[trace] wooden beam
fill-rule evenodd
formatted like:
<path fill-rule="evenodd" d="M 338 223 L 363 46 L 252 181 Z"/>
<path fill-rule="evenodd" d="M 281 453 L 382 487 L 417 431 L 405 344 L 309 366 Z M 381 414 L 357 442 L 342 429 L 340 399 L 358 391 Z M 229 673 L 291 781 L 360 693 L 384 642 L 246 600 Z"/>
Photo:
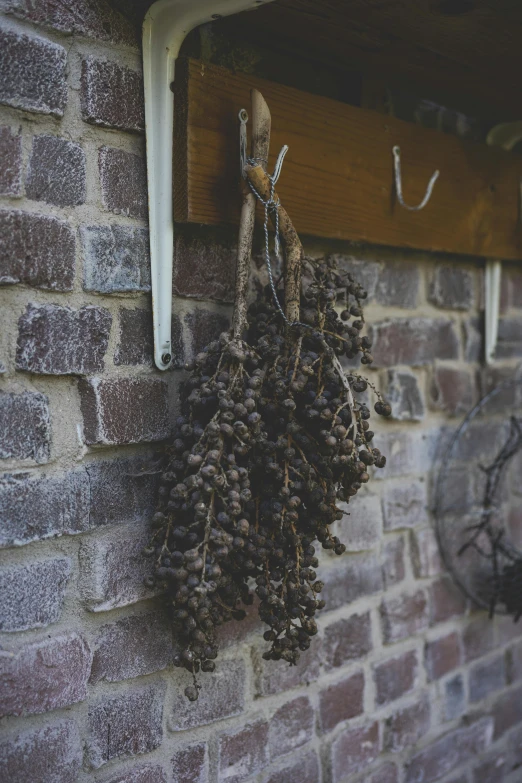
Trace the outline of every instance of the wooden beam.
<path fill-rule="evenodd" d="M 179 187 L 175 195 L 175 220 L 209 224 L 236 223 L 239 217 L 238 162 L 238 110 L 249 105 L 250 87 L 257 87 L 267 99 L 272 115 L 272 152 L 269 171 L 282 144 L 290 145 L 277 190 L 299 233 L 314 236 L 507 259 L 522 259 L 522 225 L 520 221 L 519 184 L 522 177 L 522 158 L 484 145 L 466 142 L 452 136 L 270 82 L 192 60 L 179 63 L 176 89 L 178 93 L 175 140 Z M 429 204 L 420 212 L 408 212 L 397 203 L 394 190 L 392 146 L 401 147 L 404 200 L 411 204 L 420 202 L 435 168 L 441 171 Z"/>

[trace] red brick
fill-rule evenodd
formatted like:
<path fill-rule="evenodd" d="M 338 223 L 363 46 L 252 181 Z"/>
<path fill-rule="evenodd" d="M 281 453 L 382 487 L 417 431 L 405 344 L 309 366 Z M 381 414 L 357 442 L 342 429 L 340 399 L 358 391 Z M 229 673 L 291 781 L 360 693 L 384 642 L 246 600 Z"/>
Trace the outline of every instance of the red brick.
<path fill-rule="evenodd" d="M 62 720 L 57 722 L 5 736 L 0 743 L 0 779 L 8 783 L 76 783 L 82 762 L 82 751 L 78 729 L 73 720 Z"/>
<path fill-rule="evenodd" d="M 363 713 L 364 709 L 364 675 L 362 671 L 320 690 L 319 697 L 320 723 L 323 732 L 331 731 L 338 724 Z"/>
<path fill-rule="evenodd" d="M 405 569 L 404 551 L 405 551 L 404 539 L 401 535 L 393 538 L 389 537 L 384 539 L 383 552 L 383 561 L 382 570 L 384 587 L 388 588 L 404 580 L 406 574 Z"/>
<path fill-rule="evenodd" d="M 471 667 L 469 673 L 469 699 L 471 703 L 479 701 L 486 698 L 495 691 L 503 688 L 506 683 L 506 676 L 504 655 L 502 654 L 491 660 L 478 662 Z"/>
<path fill-rule="evenodd" d="M 398 770 L 395 764 L 391 762 L 388 762 L 378 768 L 376 772 L 370 774 L 361 780 L 361 783 L 398 783 Z"/>
<path fill-rule="evenodd" d="M 361 771 L 375 760 L 379 754 L 379 724 L 375 722 L 370 725 L 355 729 L 345 730 L 333 741 L 331 749 L 332 767 L 332 783 L 340 783 L 347 780 L 348 776 Z"/>
<path fill-rule="evenodd" d="M 73 231 L 67 223 L 53 217 L 14 210 L 0 210 L 0 285 L 11 285 L 21 283 L 37 288 L 59 291 L 72 291 L 75 265 L 75 240 Z"/>
<path fill-rule="evenodd" d="M 175 695 L 169 722 L 170 731 L 181 731 L 212 723 L 242 713 L 244 709 L 246 680 L 246 672 L 244 662 L 239 659 L 218 660 L 215 672 L 208 676 L 201 676 L 199 683 L 201 687 L 198 700 L 190 703 L 184 694 L 184 689 L 191 681 L 189 675 L 184 675 Z"/>
<path fill-rule="evenodd" d="M 339 563 L 330 566 L 328 570 L 328 578 L 325 582 L 325 586 L 321 594 L 326 603 L 326 611 L 335 609 L 350 603 L 363 596 L 372 595 L 381 591 L 383 582 L 380 558 L 372 553 L 363 553 L 359 554 L 352 554 L 344 559 Z"/>
<path fill-rule="evenodd" d="M 495 625 L 485 613 L 481 613 L 467 625 L 463 631 L 463 641 L 465 658 L 466 662 L 474 660 L 486 654 L 495 648 Z"/>
<path fill-rule="evenodd" d="M 387 381 L 386 398 L 392 408 L 391 418 L 396 420 L 407 421 L 420 421 L 424 418 L 425 412 L 425 408 L 423 396 L 416 377 L 412 372 L 406 371 L 399 371 L 392 369 L 387 372 Z"/>
<path fill-rule="evenodd" d="M 21 110 L 55 115 L 60 118 L 63 114 L 67 99 L 67 92 L 65 72 L 67 57 L 66 50 L 61 46 L 39 37 L 28 36 L 4 29 L 0 33 L 0 48 L 2 55 L 0 66 L 0 102 Z"/>
<path fill-rule="evenodd" d="M 249 776 L 265 767 L 268 762 L 268 725 L 265 721 L 250 722 L 242 727 L 221 734 L 218 739 L 218 759 L 219 779 L 220 783 L 243 783 Z"/>
<path fill-rule="evenodd" d="M 263 783 L 317 783 L 320 779 L 320 765 L 316 753 L 312 751 L 299 760 L 284 768 L 269 775 L 268 778 L 263 779 Z"/>
<path fill-rule="evenodd" d="M 444 684 L 444 720 L 453 720 L 463 714 L 466 707 L 466 696 L 463 676 L 459 674 L 446 680 Z"/>
<path fill-rule="evenodd" d="M 503 646 L 515 640 L 521 639 L 522 631 L 522 624 L 520 621 L 514 622 L 512 616 L 506 616 L 496 615 L 491 623 L 495 626 L 496 634 L 495 633 L 497 646 Z"/>
<path fill-rule="evenodd" d="M 0 531 L 0 547 L 20 545 L 50 537 L 82 532 L 89 529 L 89 490 L 87 472 L 81 468 L 55 477 L 34 478 L 28 473 L 6 474 L 0 478 L 0 507 L 2 511 L 2 525 Z"/>
<path fill-rule="evenodd" d="M 119 343 L 114 358 L 115 365 L 132 366 L 142 365 L 153 366 L 154 349 L 153 344 L 153 335 L 152 312 L 142 309 L 135 309 L 121 308 L 119 312 Z M 173 359 L 172 368 L 181 368 L 184 363 L 184 348 L 182 338 L 182 328 L 180 318 L 173 313 L 171 342 Z"/>
<path fill-rule="evenodd" d="M 440 367 L 436 367 L 433 373 L 430 391 L 430 399 L 434 408 L 441 410 L 452 416 L 460 415 L 468 411 L 475 399 L 475 390 L 471 374 L 466 370 Z"/>
<path fill-rule="evenodd" d="M 205 743 L 198 743 L 178 749 L 174 755 L 171 762 L 175 783 L 204 783 L 208 780 L 207 769 L 208 771 L 207 748 Z"/>
<path fill-rule="evenodd" d="M 59 620 L 63 607 L 65 590 L 70 576 L 71 564 L 70 559 L 54 557 L 18 565 L 0 567 L 0 593 L 2 597 L 0 604 L 0 630 L 5 632 L 20 631 L 46 626 Z"/>
<path fill-rule="evenodd" d="M 149 246 L 149 235 L 146 229 L 129 226 L 116 225 L 106 226 L 82 226 L 80 230 L 83 258 L 83 290 L 107 294 L 151 290 Z"/>
<path fill-rule="evenodd" d="M 197 353 L 201 351 L 212 341 L 216 340 L 222 332 L 227 331 L 229 327 L 229 319 L 225 314 L 196 308 L 187 313 L 184 318 L 185 330 L 187 337 L 187 360 L 190 361 Z"/>
<path fill-rule="evenodd" d="M 497 751 L 487 759 L 483 759 L 473 770 L 473 783 L 499 783 L 499 781 L 503 781 L 509 772 L 507 754 L 505 753 L 501 755 L 501 751 Z"/>
<path fill-rule="evenodd" d="M 319 637 L 313 637 L 310 649 L 301 655 L 297 665 L 293 666 L 280 662 L 264 661 L 261 656 L 264 648 L 259 649 L 255 648 L 252 651 L 253 666 L 255 674 L 255 691 L 257 695 L 266 695 L 275 694 L 314 682 L 319 677 L 321 652 L 320 641 Z"/>
<path fill-rule="evenodd" d="M 71 705 L 85 699 L 87 694 L 87 682 L 90 671 L 92 655 L 87 643 L 77 632 L 29 644 L 14 651 L 13 657 L 4 654 L 0 659 L 2 691 L 0 715 L 19 715 L 41 713 Z"/>
<path fill-rule="evenodd" d="M 87 444 L 104 444 L 108 445 L 157 441 L 168 437 L 169 431 L 168 388 L 166 382 L 158 379 L 124 378 L 110 380 L 95 378 L 79 381 L 79 387 L 84 425 L 84 437 Z"/>
<path fill-rule="evenodd" d="M 430 711 L 429 700 L 427 696 L 423 696 L 417 703 L 397 710 L 384 722 L 384 749 L 390 752 L 400 752 L 406 748 L 414 746 L 430 729 Z"/>
<path fill-rule="evenodd" d="M 420 281 L 419 266 L 412 263 L 398 262 L 386 262 L 380 272 L 375 291 L 375 298 L 378 303 L 385 306 L 413 309 L 417 306 Z"/>
<path fill-rule="evenodd" d="M 474 281 L 472 273 L 455 265 L 450 266 L 437 266 L 430 287 L 429 299 L 437 306 L 446 309 L 468 310 L 473 305 L 474 297 Z"/>
<path fill-rule="evenodd" d="M 396 530 L 418 526 L 425 522 L 427 515 L 426 508 L 428 503 L 426 485 L 417 481 L 386 484 L 383 490 L 382 498 L 384 526 L 385 530 Z"/>
<path fill-rule="evenodd" d="M 81 92 L 82 119 L 90 124 L 129 131 L 142 132 L 145 126 L 143 88 L 143 80 L 141 74 L 113 62 L 89 57 L 82 61 Z"/>
<path fill-rule="evenodd" d="M 376 547 L 380 541 L 382 533 L 382 514 L 380 498 L 373 494 L 360 493 L 353 505 L 342 503 L 341 507 L 345 513 L 338 525 L 338 535 L 346 546 L 348 552 L 357 552 L 370 550 Z"/>
<path fill-rule="evenodd" d="M 96 770 L 112 759 L 137 755 L 150 752 L 161 745 L 163 734 L 162 725 L 163 705 L 166 687 L 162 683 L 149 686 L 139 686 L 113 697 L 106 696 L 89 706 L 87 722 L 88 728 L 86 747 L 89 765 Z"/>
<path fill-rule="evenodd" d="M 374 666 L 374 676 L 376 688 L 376 703 L 379 705 L 386 704 L 400 697 L 414 688 L 416 683 L 418 671 L 418 664 L 417 653 L 413 650 L 387 660 Z"/>
<path fill-rule="evenodd" d="M 463 322 L 464 358 L 466 362 L 478 362 L 484 356 L 484 334 L 483 323 L 477 318 L 472 318 Z"/>
<path fill-rule="evenodd" d="M 432 585 L 430 590 L 431 604 L 431 623 L 434 624 L 445 621 L 455 616 L 463 614 L 466 608 L 466 600 L 461 591 L 449 577 L 443 577 Z"/>
<path fill-rule="evenodd" d="M 434 532 L 432 528 L 425 528 L 418 531 L 412 531 L 410 537 L 410 545 L 413 569 L 416 578 L 426 578 L 436 576 L 442 572 L 442 563 L 437 540 Z"/>
<path fill-rule="evenodd" d="M 461 664 L 462 660 L 461 648 L 459 636 L 457 632 L 453 632 L 425 644 L 425 665 L 429 680 L 434 680 L 439 678 L 456 668 Z"/>
<path fill-rule="evenodd" d="M 228 302 L 233 302 L 234 296 L 236 260 L 237 256 L 236 239 L 228 232 L 212 229 L 196 230 L 190 227 L 184 229 L 175 236 L 175 248 L 173 286 L 175 293 L 184 296 Z"/>
<path fill-rule="evenodd" d="M 85 467 L 89 482 L 89 523 L 91 528 L 109 524 L 139 522 L 149 519 L 156 507 L 159 482 L 157 474 L 151 473 L 151 463 L 148 455 L 141 457 L 121 458 L 88 462 Z"/>
<path fill-rule="evenodd" d="M 383 638 L 385 643 L 391 643 L 406 638 L 426 629 L 428 625 L 428 604 L 423 590 L 419 590 L 411 595 L 404 594 L 393 598 L 385 598 L 380 607 Z"/>
<path fill-rule="evenodd" d="M 519 643 L 506 650 L 506 660 L 507 682 L 510 684 L 522 679 L 522 643 Z"/>
<path fill-rule="evenodd" d="M 158 765 L 152 765 L 148 764 L 135 766 L 121 773 L 103 779 L 103 783 L 167 783 L 167 778 L 163 769 Z"/>
<path fill-rule="evenodd" d="M 326 670 L 341 666 L 351 660 L 357 660 L 368 654 L 373 648 L 371 633 L 371 621 L 369 612 L 361 615 L 355 614 L 348 618 L 343 618 L 327 626 L 324 632 L 323 649 L 324 666 Z"/>
<path fill-rule="evenodd" d="M 314 733 L 314 710 L 307 696 L 300 696 L 280 707 L 273 715 L 270 721 L 269 734 L 270 755 L 272 759 L 291 752 L 310 741 Z"/>
<path fill-rule="evenodd" d="M 50 304 L 37 305 L 30 303 L 18 322 L 18 337 L 16 357 L 16 369 L 38 374 L 51 375 L 84 374 L 104 370 L 104 357 L 107 349 L 112 321 L 112 316 L 107 309 L 89 305 L 76 310 L 58 305 Z"/>
<path fill-rule="evenodd" d="M 497 739 L 514 726 L 522 721 L 522 687 L 518 687 L 512 689 L 498 698 L 496 700 L 491 709 L 491 714 L 494 719 L 494 737 Z"/>
<path fill-rule="evenodd" d="M 498 333 L 498 342 L 496 348 L 495 357 L 498 359 L 508 359 L 522 356 L 522 319 L 504 317 L 499 320 Z"/>
<path fill-rule="evenodd" d="M 149 674 L 163 669 L 172 661 L 172 627 L 165 613 L 160 611 L 143 615 L 127 617 L 102 627 L 98 633 L 93 645 L 94 651 L 90 682 L 94 684 L 102 680 L 113 682 Z"/>
<path fill-rule="evenodd" d="M 17 394 L 0 391 L 0 459 L 31 459 L 38 463 L 48 462 L 50 455 L 51 428 L 48 399 L 45 395 L 28 391 Z"/>
<path fill-rule="evenodd" d="M 84 203 L 86 198 L 86 160 L 84 151 L 79 144 L 49 135 L 38 135 L 33 138 L 32 151 L 29 161 L 26 182 L 26 195 L 30 200 L 41 201 L 61 207 L 76 206 Z"/>
<path fill-rule="evenodd" d="M 2 126 L 0 129 L 0 157 L 2 160 L 2 170 L 0 170 L 0 195 L 5 196 L 16 197 L 21 195 L 22 163 L 22 140 L 21 131 L 15 132 L 8 126 Z"/>
<path fill-rule="evenodd" d="M 378 480 L 415 475 L 419 477 L 415 481 L 424 481 L 426 473 L 433 469 L 433 461 L 439 447 L 442 432 L 440 428 L 435 428 L 428 430 L 420 430 L 416 428 L 404 428 L 398 431 L 380 431 L 379 438 L 379 447 L 383 453 L 389 457 L 386 467 L 374 475 Z"/>
<path fill-rule="evenodd" d="M 125 525 L 120 524 L 99 532 L 96 536 L 86 537 L 81 541 L 79 554 L 80 568 L 79 588 L 82 597 L 91 611 L 100 612 L 132 604 L 152 596 L 152 591 L 144 585 L 144 578 L 151 575 L 152 561 L 143 556 L 143 547 L 147 545 L 150 539 L 150 530 L 142 524 Z"/>
<path fill-rule="evenodd" d="M 491 742 L 493 728 L 491 718 L 484 718 L 470 725 L 445 735 L 412 757 L 408 763 L 406 769 L 405 783 L 432 783 L 450 772 L 461 764 L 471 760 L 479 753 L 485 750 Z"/>
<path fill-rule="evenodd" d="M 148 213 L 147 196 L 147 184 L 144 158 L 120 149 L 101 147 L 99 154 L 99 170 L 103 205 L 111 212 L 137 218 L 146 218 Z"/>
<path fill-rule="evenodd" d="M 373 342 L 373 353 L 375 366 L 390 367 L 399 364 L 418 366 L 429 364 L 436 359 L 459 359 L 459 340 L 453 323 L 448 319 L 409 318 L 377 323 L 370 329 L 370 337 Z"/>

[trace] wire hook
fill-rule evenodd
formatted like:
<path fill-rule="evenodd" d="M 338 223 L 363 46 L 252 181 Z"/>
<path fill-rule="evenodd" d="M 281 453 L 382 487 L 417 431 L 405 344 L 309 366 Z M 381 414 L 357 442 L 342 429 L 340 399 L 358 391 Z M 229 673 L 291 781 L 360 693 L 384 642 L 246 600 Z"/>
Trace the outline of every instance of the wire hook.
<path fill-rule="evenodd" d="M 238 117 L 240 124 L 239 138 L 240 140 L 240 172 L 243 179 L 246 179 L 246 175 L 245 168 L 247 160 L 247 135 L 246 126 L 249 118 L 247 111 L 243 108 L 238 112 Z"/>
<path fill-rule="evenodd" d="M 400 154 L 400 148 L 396 144 L 393 148 L 395 179 L 396 192 L 399 203 L 406 209 L 412 211 L 421 211 L 427 204 L 431 197 L 435 183 L 439 176 L 440 172 L 437 169 L 432 176 L 428 184 L 425 195 L 421 202 L 416 206 L 411 206 L 405 203 L 403 196 L 402 189 L 401 163 Z"/>

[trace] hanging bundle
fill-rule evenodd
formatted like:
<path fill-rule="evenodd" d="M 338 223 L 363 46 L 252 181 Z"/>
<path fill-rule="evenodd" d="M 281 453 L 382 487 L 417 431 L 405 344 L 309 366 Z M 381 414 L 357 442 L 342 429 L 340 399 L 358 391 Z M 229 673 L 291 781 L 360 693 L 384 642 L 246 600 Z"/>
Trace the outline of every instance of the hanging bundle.
<path fill-rule="evenodd" d="M 340 272 L 333 260 L 305 260 L 299 238 L 275 191 L 275 179 L 266 174 L 271 118 L 262 96 L 254 90 L 252 155 L 243 168 L 243 204 L 239 238 L 235 309 L 231 333 L 224 333 L 197 355 L 181 393 L 181 412 L 162 477 L 158 510 L 153 518 L 154 534 L 146 553 L 155 557 L 155 572 L 148 582 L 163 587 L 183 650 L 174 662 L 194 674 L 194 684 L 184 691 L 190 700 L 198 699 L 197 672 L 213 672 L 217 655 L 216 628 L 227 620 L 241 620 L 257 594 L 259 618 L 269 627 L 263 636 L 269 644 L 263 658 L 295 664 L 318 630 L 313 615 L 326 604 L 318 597 L 323 586 L 315 574 L 318 563 L 313 542 L 340 555 L 346 549 L 330 527 L 346 513 L 338 501 L 349 502 L 370 478 L 370 466 L 384 467 L 385 458 L 373 444 L 369 407 L 356 397 L 370 386 L 377 395 L 376 412 L 385 416 L 392 412 L 371 384 L 355 371 L 345 375 L 339 358 L 360 356 L 363 364 L 372 363 L 369 337 L 362 336 L 364 291 L 349 274 Z M 264 203 L 267 265 L 271 281 L 248 308 L 246 300 L 256 197 Z M 273 280 L 268 243 L 269 216 L 282 240 L 285 260 L 284 286 Z M 340 317 L 335 308 L 339 301 L 345 302 Z M 303 266 L 310 281 L 302 285 Z"/>

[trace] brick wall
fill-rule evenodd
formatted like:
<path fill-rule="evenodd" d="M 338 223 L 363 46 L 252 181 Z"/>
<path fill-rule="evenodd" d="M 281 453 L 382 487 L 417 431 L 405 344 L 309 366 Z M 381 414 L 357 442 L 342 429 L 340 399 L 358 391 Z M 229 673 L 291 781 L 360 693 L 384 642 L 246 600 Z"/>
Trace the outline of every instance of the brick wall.
<path fill-rule="evenodd" d="M 367 312 L 375 340 L 376 375 L 394 404 L 394 419 L 380 424 L 379 442 L 390 461 L 383 477 L 360 496 L 342 530 L 349 552 L 341 558 L 322 557 L 320 569 L 327 604 L 310 651 L 294 669 L 263 662 L 256 616 L 221 631 L 223 649 L 215 675 L 202 676 L 203 691 L 195 705 L 183 697 L 188 675 L 171 666 L 174 644 L 161 603 L 142 586 L 148 565 L 141 555 L 155 494 L 155 475 L 141 472 L 169 432 L 184 361 L 229 321 L 233 282 L 234 236 L 226 230 L 179 229 L 174 272 L 173 369 L 163 375 L 153 370 L 140 51 L 136 26 L 103 1 L 6 0 L 0 36 L 1 167 L 0 176 L 0 417 L 2 589 L 0 778 L 11 783 L 342 783 L 476 783 L 520 781 L 522 773 L 522 628 L 498 617 L 493 623 L 466 603 L 442 569 L 431 525 L 433 458 L 440 438 L 493 380 L 480 369 L 481 262 L 380 249 L 308 243 L 309 253 L 336 252 L 346 268 L 354 269 L 370 293 Z M 522 272 L 505 265 L 497 379 L 522 357 Z"/>

